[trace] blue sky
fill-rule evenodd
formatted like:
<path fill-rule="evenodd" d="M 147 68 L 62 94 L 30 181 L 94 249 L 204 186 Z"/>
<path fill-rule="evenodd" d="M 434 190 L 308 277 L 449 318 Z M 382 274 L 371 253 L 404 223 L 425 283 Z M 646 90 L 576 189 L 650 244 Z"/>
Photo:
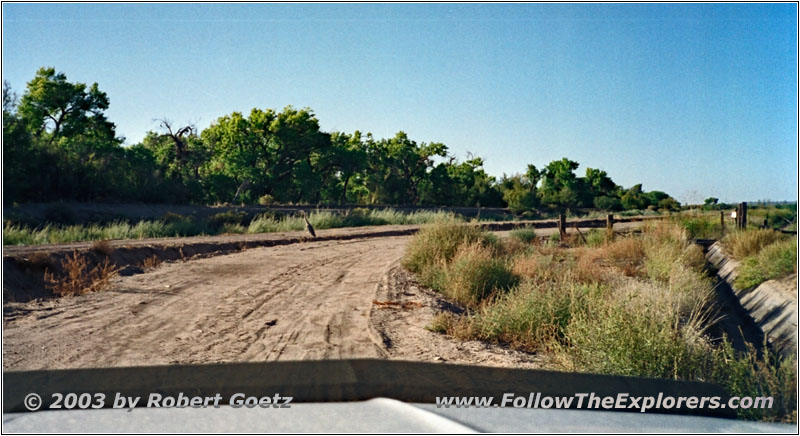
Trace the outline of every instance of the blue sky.
<path fill-rule="evenodd" d="M 166 117 L 178 123 L 194 122 L 202 129 L 222 115 L 254 108 L 311 107 L 325 131 L 370 131 L 377 137 L 388 137 L 403 129 L 415 140 L 444 142 L 462 160 L 468 151 L 485 158 L 487 171 L 496 176 L 523 171 L 529 162 L 539 167 L 566 156 L 586 166 L 605 169 L 616 182 L 627 187 L 640 182 L 646 190 L 664 190 L 686 203 L 714 195 L 724 201 L 797 199 L 797 8 L 795 4 L 504 4 L 293 4 L 7 4 L 3 5 L 3 77 L 19 92 L 41 66 L 54 66 L 72 81 L 97 82 L 112 102 L 107 114 L 130 145 L 157 127 L 154 118 Z"/>

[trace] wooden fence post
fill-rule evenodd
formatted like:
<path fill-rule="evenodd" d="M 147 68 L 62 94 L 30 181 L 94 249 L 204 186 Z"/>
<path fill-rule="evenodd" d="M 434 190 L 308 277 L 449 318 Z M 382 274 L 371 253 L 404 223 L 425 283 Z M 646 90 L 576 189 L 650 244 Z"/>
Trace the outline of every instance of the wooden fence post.
<path fill-rule="evenodd" d="M 561 213 L 563 214 L 559 214 L 559 218 L 558 225 L 560 239 L 561 241 L 565 241 L 566 237 L 566 218 L 565 214 Z"/>
<path fill-rule="evenodd" d="M 741 230 L 745 230 L 747 226 L 747 202 L 742 202 L 741 205 Z"/>
<path fill-rule="evenodd" d="M 721 232 L 724 236 L 725 230 L 725 220 L 724 211 L 722 210 L 720 210 L 720 218 L 721 228 Z"/>

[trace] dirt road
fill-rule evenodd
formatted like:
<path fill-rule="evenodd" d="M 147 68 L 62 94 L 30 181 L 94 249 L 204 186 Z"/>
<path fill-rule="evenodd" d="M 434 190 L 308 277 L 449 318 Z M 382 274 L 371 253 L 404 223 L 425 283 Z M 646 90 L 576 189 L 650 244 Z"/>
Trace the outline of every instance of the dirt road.
<path fill-rule="evenodd" d="M 541 363 L 538 357 L 476 342 L 458 342 L 424 329 L 443 303 L 439 296 L 413 283 L 413 278 L 398 266 L 410 235 L 307 242 L 251 249 L 227 255 L 163 264 L 151 272 L 116 278 L 112 289 L 106 292 L 27 303 L 4 307 L 3 366 L 5 370 L 21 370 L 251 361 L 382 357 L 398 359 L 476 363 L 498 366 L 534 367 Z M 375 300 L 412 303 L 404 306 L 375 304 Z M 541 229 L 536 232 L 549 233 L 555 229 Z"/>

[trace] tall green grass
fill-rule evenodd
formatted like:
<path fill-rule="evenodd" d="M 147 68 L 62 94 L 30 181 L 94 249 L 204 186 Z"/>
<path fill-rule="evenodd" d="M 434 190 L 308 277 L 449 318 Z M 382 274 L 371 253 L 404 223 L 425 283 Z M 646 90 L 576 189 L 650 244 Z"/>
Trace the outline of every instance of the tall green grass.
<path fill-rule="evenodd" d="M 525 227 L 523 228 L 515 229 L 510 232 L 510 237 L 514 238 L 524 243 L 530 243 L 536 240 L 537 237 L 535 229 L 531 227 Z"/>
<path fill-rule="evenodd" d="M 775 242 L 764 247 L 760 251 L 755 254 L 751 254 L 743 259 L 734 284 L 739 288 L 744 289 L 758 285 L 765 281 L 780 278 L 793 273 L 797 273 L 797 237 L 790 238 L 792 239 Z"/>
<path fill-rule="evenodd" d="M 132 224 L 122 221 L 118 221 L 102 225 L 97 224 L 64 226 L 50 224 L 39 227 L 32 227 L 5 222 L 3 232 L 3 245 L 34 245 L 66 243 L 84 241 L 130 239 L 207 235 L 299 231 L 305 229 L 305 222 L 301 216 L 287 216 L 277 217 L 269 213 L 258 216 L 249 221 L 245 213 L 231 212 L 214 215 L 206 219 L 198 219 L 169 213 L 162 220 L 145 220 Z M 309 213 L 309 220 L 316 229 L 397 224 L 423 224 L 441 220 L 457 221 L 455 214 L 444 212 L 424 211 L 404 213 L 393 210 L 375 210 L 357 209 L 346 214 L 340 214 L 327 211 L 313 212 Z"/>
<path fill-rule="evenodd" d="M 496 238 L 474 226 L 462 225 L 452 220 L 436 220 L 436 222 L 420 230 L 410 242 L 402 262 L 405 267 L 418 274 L 424 284 L 435 289 L 448 293 L 463 303 L 475 302 L 471 295 L 479 289 L 482 295 L 484 287 L 458 282 L 459 284 L 450 282 L 454 273 L 449 270 L 454 259 L 459 254 L 458 270 L 465 274 L 470 273 L 469 267 L 478 268 L 489 274 L 497 273 L 503 267 L 489 262 L 498 250 L 498 242 Z M 455 287 L 466 287 L 473 290 L 464 292 Z M 461 248 L 473 246 L 471 253 Z"/>
<path fill-rule="evenodd" d="M 677 214 L 671 219 L 685 229 L 689 238 L 704 239 L 715 239 L 721 237 L 724 231 L 718 215 L 712 214 Z"/>

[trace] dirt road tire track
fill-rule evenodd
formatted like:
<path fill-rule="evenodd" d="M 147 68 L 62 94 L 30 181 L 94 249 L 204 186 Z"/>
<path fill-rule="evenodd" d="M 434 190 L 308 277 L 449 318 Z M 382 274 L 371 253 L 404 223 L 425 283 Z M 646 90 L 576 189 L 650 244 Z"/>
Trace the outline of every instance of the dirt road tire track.
<path fill-rule="evenodd" d="M 369 332 L 369 315 L 376 290 L 387 270 L 402 256 L 408 237 L 381 238 L 315 242 L 249 250 L 224 256 L 164 264 L 153 272 L 118 279 L 110 292 L 31 303 L 25 311 L 4 318 L 4 369 L 18 370 L 246 361 L 289 360 L 364 357 L 384 357 L 384 353 Z"/>

